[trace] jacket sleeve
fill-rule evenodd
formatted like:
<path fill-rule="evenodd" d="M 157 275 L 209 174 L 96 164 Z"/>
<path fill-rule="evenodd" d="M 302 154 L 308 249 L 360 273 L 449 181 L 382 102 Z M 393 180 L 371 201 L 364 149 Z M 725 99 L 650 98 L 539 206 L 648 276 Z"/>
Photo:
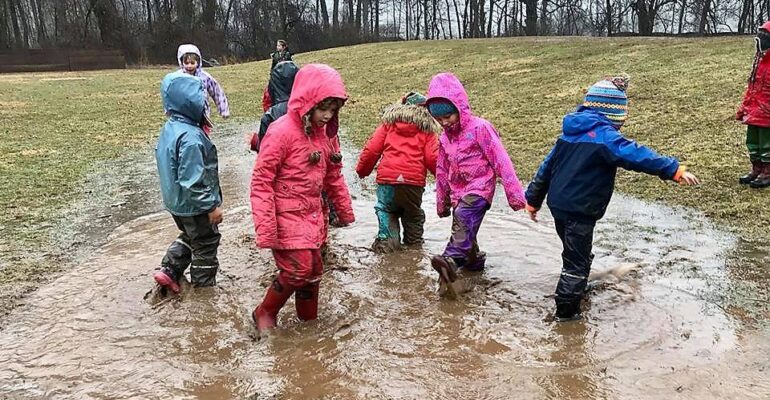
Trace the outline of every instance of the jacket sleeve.
<path fill-rule="evenodd" d="M 485 157 L 491 164 L 496 174 L 502 181 L 503 187 L 510 207 L 514 210 L 519 210 L 525 208 L 524 192 L 512 162 L 500 139 L 499 135 L 492 126 L 485 125 L 480 129 L 478 137 L 479 144 Z"/>
<path fill-rule="evenodd" d="M 268 89 L 270 85 L 266 86 L 263 92 L 262 100 L 262 104 L 263 112 L 267 112 L 272 105 L 272 99 Z"/>
<path fill-rule="evenodd" d="M 640 145 L 636 142 L 628 139 L 619 134 L 613 134 L 606 142 L 606 157 L 609 162 L 617 166 L 625 169 L 649 174 L 658 176 L 662 179 L 673 180 L 678 181 L 684 171 L 684 167 L 680 167 L 679 162 L 674 158 L 662 156 L 651 149 L 645 146 Z"/>
<path fill-rule="evenodd" d="M 221 86 L 210 74 L 206 73 L 206 88 L 208 93 L 214 100 L 217 106 L 219 113 L 222 117 L 229 117 L 230 115 L 229 104 L 226 96 Z"/>
<path fill-rule="evenodd" d="M 274 120 L 272 113 L 268 109 L 268 112 L 264 113 L 260 120 L 260 125 L 258 133 L 259 138 L 260 142 L 264 137 L 267 132 L 269 126 Z"/>
<path fill-rule="evenodd" d="M 436 203 L 438 216 L 442 217 L 449 216 L 451 204 L 450 195 L 450 190 L 448 173 L 449 169 L 448 162 L 448 158 L 444 147 L 439 144 L 438 155 L 436 167 Z"/>
<path fill-rule="evenodd" d="M 426 169 L 433 175 L 436 176 L 437 163 L 438 153 L 438 142 L 436 134 L 429 133 L 426 141 L 424 151 L 424 157 Z"/>
<path fill-rule="evenodd" d="M 350 194 L 342 172 L 342 162 L 336 163 L 328 161 L 328 165 L 324 181 L 324 190 L 332 203 L 337 214 L 339 222 L 345 225 L 353 223 L 355 219 L 352 206 L 352 202 Z M 333 152 L 339 152 L 340 148 L 338 141 L 338 137 L 334 136 L 330 140 Z"/>
<path fill-rule="evenodd" d="M 747 100 L 748 90 L 748 86 L 744 92 L 744 95 L 736 113 L 735 119 L 739 121 L 742 121 L 745 115 L 745 105 Z"/>
<path fill-rule="evenodd" d="M 552 175 L 552 158 L 556 150 L 557 143 L 552 149 L 542 162 L 535 176 L 529 185 L 525 194 L 527 204 L 536 210 L 540 209 L 549 189 Z"/>
<path fill-rule="evenodd" d="M 201 214 L 210 212 L 220 205 L 217 198 L 217 194 L 213 192 L 212 188 L 206 184 L 204 177 L 205 173 L 204 158 L 204 146 L 200 143 L 192 143 L 185 141 L 181 141 L 179 147 L 179 160 L 177 170 L 177 174 L 180 186 L 182 186 Z"/>
<path fill-rule="evenodd" d="M 363 178 L 371 174 L 380 158 L 384 149 L 385 140 L 387 136 L 387 127 L 384 123 L 377 127 L 375 131 L 364 147 L 359 158 L 356 168 L 356 172 L 359 177 Z"/>
<path fill-rule="evenodd" d="M 272 248 L 276 246 L 278 237 L 277 230 L 274 184 L 278 171 L 286 156 L 286 150 L 283 141 L 273 135 L 267 135 L 260 145 L 260 152 L 255 163 L 251 181 L 251 190 L 250 194 L 252 213 L 255 229 L 257 246 L 263 248 Z"/>

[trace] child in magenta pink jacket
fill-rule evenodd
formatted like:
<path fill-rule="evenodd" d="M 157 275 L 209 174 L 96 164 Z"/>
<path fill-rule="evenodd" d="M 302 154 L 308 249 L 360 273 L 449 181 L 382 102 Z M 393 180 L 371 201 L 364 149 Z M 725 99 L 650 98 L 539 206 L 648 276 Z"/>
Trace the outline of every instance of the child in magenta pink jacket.
<path fill-rule="evenodd" d="M 436 179 L 437 213 L 441 217 L 453 216 L 452 235 L 443 255 L 432 257 L 432 266 L 440 274 L 440 281 L 451 296 L 455 296 L 450 283 L 456 279 L 457 267 L 469 270 L 482 270 L 485 262 L 485 254 L 479 250 L 476 238 L 481 223 L 493 200 L 497 179 L 501 180 L 510 207 L 515 211 L 525 208 L 524 192 L 511 160 L 503 146 L 499 135 L 490 122 L 472 114 L 466 91 L 457 77 L 450 73 L 440 73 L 432 78 L 429 86 L 427 103 L 430 112 L 445 129 L 440 137 Z"/>

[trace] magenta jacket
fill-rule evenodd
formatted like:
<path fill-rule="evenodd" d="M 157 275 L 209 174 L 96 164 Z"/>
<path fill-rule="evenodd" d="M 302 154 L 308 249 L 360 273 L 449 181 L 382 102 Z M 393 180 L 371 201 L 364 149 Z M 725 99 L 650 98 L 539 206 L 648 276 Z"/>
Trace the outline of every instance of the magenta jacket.
<path fill-rule="evenodd" d="M 455 207 L 461 198 L 472 193 L 482 197 L 491 204 L 494 196 L 497 178 L 501 180 L 510 207 L 516 211 L 525 207 L 524 193 L 513 164 L 501 141 L 499 134 L 490 122 L 472 114 L 466 91 L 457 77 L 450 73 L 440 73 L 432 78 L 428 91 L 428 103 L 437 99 L 446 99 L 452 102 L 459 111 L 461 119 L 457 125 L 444 130 L 439 139 L 439 151 L 436 178 L 437 213 L 441 216 L 449 215 L 450 206 Z"/>

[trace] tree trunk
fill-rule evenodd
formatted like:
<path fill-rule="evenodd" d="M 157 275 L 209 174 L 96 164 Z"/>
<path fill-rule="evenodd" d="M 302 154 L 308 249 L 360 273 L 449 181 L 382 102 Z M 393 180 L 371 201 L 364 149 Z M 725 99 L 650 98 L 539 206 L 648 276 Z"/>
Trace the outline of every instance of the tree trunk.
<path fill-rule="evenodd" d="M 461 13 L 460 14 L 459 8 L 457 2 L 457 0 L 453 0 L 454 7 L 457 20 L 458 38 L 462 40 L 464 33 L 463 29 L 464 25 L 464 20 Z"/>
<path fill-rule="evenodd" d="M 683 30 L 684 20 L 687 3 L 687 0 L 682 0 L 682 3 L 679 16 L 678 29 L 678 34 L 682 34 Z"/>
<path fill-rule="evenodd" d="M 495 0 L 490 0 L 489 11 L 488 21 L 487 22 L 486 37 L 491 38 L 492 36 L 492 30 L 493 20 L 494 16 L 493 15 L 495 4 Z"/>
<path fill-rule="evenodd" d="M 13 31 L 13 42 L 15 48 L 20 48 L 27 47 L 22 44 L 23 40 L 21 30 L 19 23 L 18 12 L 17 7 L 16 0 L 6 0 L 8 5 L 9 13 L 9 19 L 10 19 Z"/>
<path fill-rule="evenodd" d="M 707 22 L 711 7 L 711 0 L 702 0 L 704 1 L 700 16 L 698 32 L 700 35 L 704 35 L 706 32 Z"/>
<path fill-rule="evenodd" d="M 548 21 L 547 14 L 547 10 L 548 0 L 541 0 L 540 21 L 540 35 L 548 35 L 549 33 Z"/>
<path fill-rule="evenodd" d="M 653 33 L 655 16 L 644 0 L 636 0 L 634 6 L 637 16 L 637 21 L 639 34 L 643 36 L 649 36 Z"/>
<path fill-rule="evenodd" d="M 328 31 L 329 27 L 329 18 L 327 5 L 325 0 L 320 0 L 320 6 L 321 18 L 322 26 L 324 31 Z"/>
<path fill-rule="evenodd" d="M 528 36 L 536 36 L 538 27 L 537 26 L 537 18 L 538 20 L 537 11 L 537 0 L 522 0 L 525 4 L 526 8 L 526 19 L 525 34 Z"/>
<path fill-rule="evenodd" d="M 45 20 L 44 16 L 40 2 L 42 0 L 33 0 L 32 6 L 36 17 L 36 27 L 38 39 L 38 43 L 42 46 L 42 44 L 47 42 L 47 36 Z"/>
<path fill-rule="evenodd" d="M 605 8 L 606 6 L 605 12 L 607 35 L 609 37 L 613 36 L 613 30 L 612 7 L 612 0 L 605 0 Z"/>
<path fill-rule="evenodd" d="M 177 16 L 179 20 L 179 25 L 187 30 L 189 29 L 196 32 L 194 21 L 194 12 L 193 0 L 178 0 L 175 2 L 176 8 Z M 99 3 L 106 0 L 89 0 L 93 3 L 95 2 Z"/>
<path fill-rule="evenodd" d="M 380 0 L 374 0 L 374 6 L 375 4 L 374 11 L 375 15 L 374 22 L 374 34 L 377 41 L 381 40 L 380 39 L 380 11 L 381 13 L 380 5 Z"/>
<path fill-rule="evenodd" d="M 212 33 L 215 29 L 217 0 L 202 0 L 202 21 L 204 28 L 207 33 Z"/>
<path fill-rule="evenodd" d="M 445 0 L 447 14 L 447 18 L 449 35 L 449 39 L 454 39 L 454 35 L 452 26 L 451 7 L 449 1 L 450 0 Z"/>
<path fill-rule="evenodd" d="M 332 27 L 336 32 L 339 28 L 339 1 L 341 0 L 334 0 L 333 2 L 332 17 Z"/>
<path fill-rule="evenodd" d="M 423 38 L 427 40 L 432 39 L 430 30 L 429 21 L 428 4 L 428 0 L 423 0 L 422 2 L 423 14 L 424 34 Z"/>

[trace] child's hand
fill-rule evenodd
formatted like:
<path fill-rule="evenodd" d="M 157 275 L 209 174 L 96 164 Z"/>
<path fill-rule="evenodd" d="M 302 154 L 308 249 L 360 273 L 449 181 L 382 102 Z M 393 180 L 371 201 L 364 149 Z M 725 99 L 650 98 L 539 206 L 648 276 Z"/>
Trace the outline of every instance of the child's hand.
<path fill-rule="evenodd" d="M 255 151 L 255 147 L 257 143 L 257 133 L 255 132 L 247 132 L 244 136 L 243 140 L 247 148 L 251 151 Z"/>
<path fill-rule="evenodd" d="M 529 205 L 526 205 L 526 211 L 528 212 L 530 219 L 534 222 L 538 222 L 537 215 L 538 211 L 539 210 Z"/>
<path fill-rule="evenodd" d="M 699 179 L 693 174 L 689 172 L 684 172 L 681 177 L 679 181 L 680 185 L 687 185 L 689 186 L 698 185 L 701 183 Z"/>
<path fill-rule="evenodd" d="M 209 222 L 213 225 L 217 225 L 223 222 L 223 212 L 221 208 L 219 206 L 209 213 L 208 212 L 208 216 Z"/>

